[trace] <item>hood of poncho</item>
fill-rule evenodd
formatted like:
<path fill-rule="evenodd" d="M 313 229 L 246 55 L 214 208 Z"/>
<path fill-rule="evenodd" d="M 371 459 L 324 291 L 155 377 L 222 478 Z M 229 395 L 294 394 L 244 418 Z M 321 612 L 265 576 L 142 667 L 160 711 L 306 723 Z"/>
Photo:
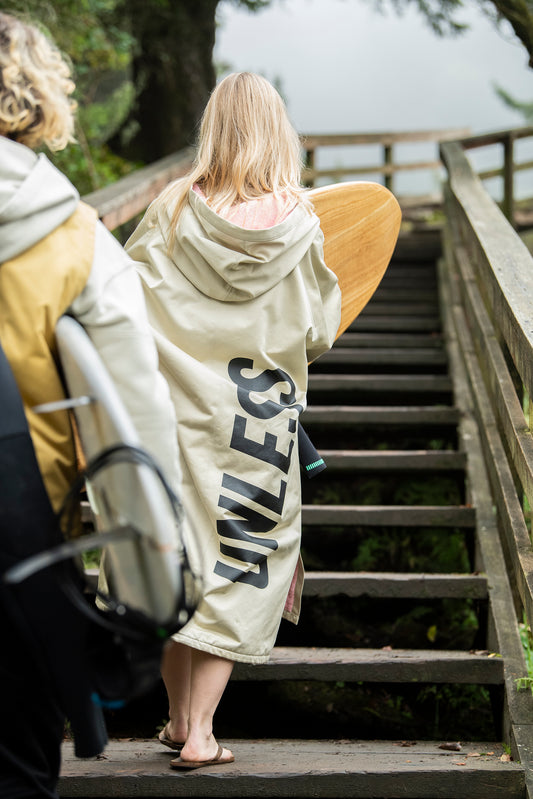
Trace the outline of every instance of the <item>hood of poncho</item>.
<path fill-rule="evenodd" d="M 299 205 L 281 222 L 269 228 L 257 230 L 244 229 L 224 219 L 212 210 L 200 196 L 191 189 L 189 195 L 189 203 L 184 209 L 179 219 L 176 242 L 172 252 L 172 262 L 194 286 L 205 295 L 218 300 L 239 302 L 249 300 L 266 292 L 288 275 L 299 263 L 309 249 L 315 237 L 319 222 L 318 218 Z M 159 204 L 155 210 L 164 240 L 168 246 L 172 208 Z"/>
<path fill-rule="evenodd" d="M 73 214 L 79 202 L 79 194 L 69 181 L 48 159 L 44 154 L 37 155 L 27 147 L 0 136 L 0 263 L 13 258 L 43 239 Z"/>

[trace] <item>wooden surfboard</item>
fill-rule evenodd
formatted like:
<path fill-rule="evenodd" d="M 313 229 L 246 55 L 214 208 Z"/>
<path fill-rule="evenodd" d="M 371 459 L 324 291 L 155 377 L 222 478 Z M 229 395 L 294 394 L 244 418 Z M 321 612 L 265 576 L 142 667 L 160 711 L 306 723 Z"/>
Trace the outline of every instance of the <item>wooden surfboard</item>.
<path fill-rule="evenodd" d="M 369 301 L 379 284 L 388 266 L 396 244 L 401 224 L 401 211 L 398 201 L 386 187 L 378 183 L 358 181 L 334 184 L 310 190 L 308 194 L 315 208 L 324 236 L 324 253 L 326 265 L 337 274 L 342 296 L 341 319 L 337 337 L 349 326 Z"/>

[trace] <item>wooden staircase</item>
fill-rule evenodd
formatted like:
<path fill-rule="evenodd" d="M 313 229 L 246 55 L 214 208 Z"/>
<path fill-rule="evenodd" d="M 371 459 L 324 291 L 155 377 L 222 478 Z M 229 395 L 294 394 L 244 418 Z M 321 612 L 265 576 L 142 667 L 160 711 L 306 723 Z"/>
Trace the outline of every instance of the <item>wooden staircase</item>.
<path fill-rule="evenodd" d="M 270 663 L 259 666 L 237 665 L 215 721 L 217 737 L 235 751 L 235 764 L 182 773 L 168 769 L 169 753 L 155 741 L 136 737 L 113 740 L 101 760 L 77 761 L 66 741 L 60 791 L 61 797 L 371 797 L 385 799 L 526 799 L 526 771 L 500 742 L 505 740 L 511 673 L 499 649 L 502 622 L 495 621 L 490 600 L 493 588 L 500 603 L 500 618 L 515 611 L 498 544 L 479 535 L 480 517 L 486 533 L 490 511 L 473 503 L 470 469 L 479 464 L 458 364 L 446 335 L 446 313 L 440 305 L 436 250 L 426 249 L 420 257 L 400 246 L 377 293 L 356 322 L 310 370 L 309 406 L 303 417 L 304 426 L 328 464 L 328 471 L 303 485 L 303 553 L 307 571 L 302 618 L 298 628 L 283 622 Z M 488 547 L 497 547 L 489 562 Z"/>

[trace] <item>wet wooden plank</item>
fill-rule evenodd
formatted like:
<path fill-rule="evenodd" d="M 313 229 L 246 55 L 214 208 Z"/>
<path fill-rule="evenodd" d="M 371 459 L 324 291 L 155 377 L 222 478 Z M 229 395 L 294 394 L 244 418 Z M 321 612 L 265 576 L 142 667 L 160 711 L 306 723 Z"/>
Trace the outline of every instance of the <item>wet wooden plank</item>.
<path fill-rule="evenodd" d="M 475 508 L 460 506 L 371 506 L 361 505 L 357 506 L 343 505 L 304 505 L 302 509 L 302 525 L 326 527 L 331 526 L 351 526 L 355 527 L 366 526 L 404 527 L 440 527 L 475 528 Z"/>
<path fill-rule="evenodd" d="M 377 598 L 393 598 L 402 599 L 421 598 L 487 599 L 487 579 L 485 575 L 467 574 L 392 573 L 388 572 L 324 572 L 306 571 L 303 592 L 305 596 L 327 597 L 342 594 L 352 597 L 366 596 Z"/>
<path fill-rule="evenodd" d="M 76 760 L 71 742 L 64 743 L 59 791 L 61 799 L 120 797 L 130 799 L 137 797 L 210 797 L 217 799 L 228 797 L 270 798 L 309 797 L 368 799 L 385 796 L 392 799 L 524 799 L 524 772 L 519 763 L 502 761 L 503 747 L 497 742 L 462 743 L 460 752 L 439 749 L 441 741 L 377 741 L 337 740 L 306 741 L 298 740 L 222 740 L 235 754 L 235 763 L 188 772 L 177 772 L 168 766 L 173 755 L 153 739 L 111 740 L 102 759 Z"/>

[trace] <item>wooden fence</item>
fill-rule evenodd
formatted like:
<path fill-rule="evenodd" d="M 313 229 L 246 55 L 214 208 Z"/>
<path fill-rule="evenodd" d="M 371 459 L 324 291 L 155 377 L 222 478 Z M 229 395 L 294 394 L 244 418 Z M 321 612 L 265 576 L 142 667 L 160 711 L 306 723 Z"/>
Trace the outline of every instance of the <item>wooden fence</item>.
<path fill-rule="evenodd" d="M 305 168 L 303 174 L 303 181 L 312 187 L 319 178 L 328 178 L 331 183 L 348 178 L 355 178 L 365 175 L 383 176 L 386 187 L 394 192 L 394 175 L 401 171 L 424 170 L 435 170 L 441 168 L 442 164 L 438 157 L 428 161 L 400 162 L 394 160 L 395 145 L 408 144 L 435 143 L 436 147 L 440 141 L 454 140 L 467 136 L 470 131 L 464 128 L 459 129 L 423 130 L 414 131 L 336 134 L 302 134 L 301 139 L 305 154 Z M 381 148 L 382 156 L 381 163 L 371 165 L 357 164 L 332 168 L 317 168 L 317 150 L 325 148 L 354 147 L 376 145 Z"/>
<path fill-rule="evenodd" d="M 517 173 L 526 170 L 533 170 L 533 161 L 516 162 L 515 157 L 515 143 L 519 140 L 530 138 L 533 142 L 533 126 L 506 130 L 463 138 L 459 141 L 463 150 L 471 150 L 491 147 L 497 144 L 501 149 L 502 161 L 496 168 L 480 171 L 477 176 L 482 180 L 486 180 L 496 177 L 502 178 L 503 182 L 502 202 L 501 204 L 504 214 L 515 228 L 517 221 L 515 191 L 515 177 Z M 526 215 L 526 222 L 532 223 L 530 215 Z M 531 184 L 533 192 L 533 181 Z"/>
<path fill-rule="evenodd" d="M 302 175 L 303 182 L 311 186 L 318 178 L 327 177 L 333 182 L 365 175 L 383 176 L 385 184 L 393 191 L 393 178 L 396 173 L 408 170 L 433 170 L 443 168 L 439 157 L 429 161 L 402 163 L 394 161 L 394 145 L 405 143 L 427 143 L 454 140 L 469 133 L 467 129 L 457 129 L 324 135 L 302 134 L 301 138 L 305 156 L 306 166 Z M 84 199 L 98 209 L 100 217 L 106 226 L 112 230 L 126 223 L 141 213 L 169 182 L 185 174 L 192 164 L 193 152 L 191 148 L 166 157 L 119 180 L 115 184 L 87 195 Z M 318 148 L 355 147 L 369 144 L 377 144 L 383 149 L 383 164 L 366 166 L 362 164 L 328 169 L 316 169 L 314 165 Z"/>

